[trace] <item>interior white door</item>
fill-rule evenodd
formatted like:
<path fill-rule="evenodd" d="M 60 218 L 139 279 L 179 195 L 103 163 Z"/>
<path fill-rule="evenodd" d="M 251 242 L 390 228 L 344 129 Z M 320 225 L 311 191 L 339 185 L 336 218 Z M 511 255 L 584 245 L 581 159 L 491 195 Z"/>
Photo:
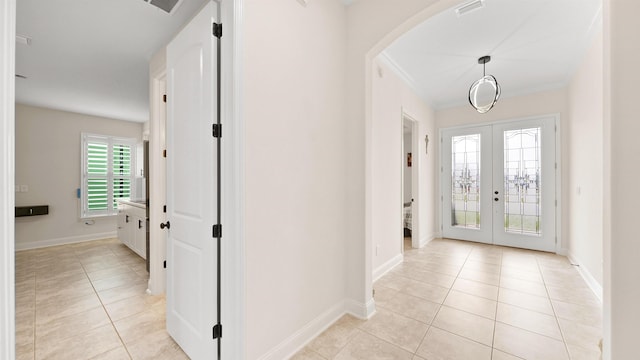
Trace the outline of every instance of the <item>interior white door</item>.
<path fill-rule="evenodd" d="M 555 117 L 543 117 L 533 119 L 509 122 L 503 122 L 485 126 L 448 129 L 442 131 L 442 224 L 443 237 L 545 251 L 555 251 L 556 231 L 556 182 Z"/>
<path fill-rule="evenodd" d="M 216 220 L 216 181 L 217 177 L 215 140 L 212 136 L 212 124 L 216 118 L 216 58 L 215 38 L 212 34 L 212 24 L 217 20 L 218 14 L 216 5 L 211 1 L 176 37 L 167 47 L 167 221 L 170 225 L 167 238 L 167 330 L 191 359 L 213 359 L 217 352 L 217 340 L 212 339 L 212 328 L 216 323 L 216 268 L 217 250 L 215 240 L 212 236 L 212 226 Z"/>

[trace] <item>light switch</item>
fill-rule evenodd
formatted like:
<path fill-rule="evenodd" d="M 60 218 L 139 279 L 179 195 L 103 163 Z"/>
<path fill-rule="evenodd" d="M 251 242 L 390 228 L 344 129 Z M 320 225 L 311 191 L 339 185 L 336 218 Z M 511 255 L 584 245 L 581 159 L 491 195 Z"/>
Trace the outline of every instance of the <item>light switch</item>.
<path fill-rule="evenodd" d="M 20 185 L 20 192 L 27 192 L 29 191 L 28 186 L 29 185 Z"/>

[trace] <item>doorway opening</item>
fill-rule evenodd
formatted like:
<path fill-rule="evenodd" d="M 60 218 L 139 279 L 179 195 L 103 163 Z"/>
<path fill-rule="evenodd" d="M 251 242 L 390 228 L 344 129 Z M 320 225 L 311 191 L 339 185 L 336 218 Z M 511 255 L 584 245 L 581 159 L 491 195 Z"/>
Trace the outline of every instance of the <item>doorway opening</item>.
<path fill-rule="evenodd" d="M 414 220 L 415 209 L 418 205 L 416 201 L 417 197 L 418 174 L 419 154 L 415 151 L 418 147 L 415 144 L 415 137 L 417 133 L 417 122 L 405 114 L 402 120 L 402 145 L 403 149 L 402 154 L 403 158 L 402 163 L 402 230 L 403 234 L 402 241 L 402 246 L 403 252 L 410 249 L 419 247 L 419 239 L 417 225 L 417 221 Z"/>

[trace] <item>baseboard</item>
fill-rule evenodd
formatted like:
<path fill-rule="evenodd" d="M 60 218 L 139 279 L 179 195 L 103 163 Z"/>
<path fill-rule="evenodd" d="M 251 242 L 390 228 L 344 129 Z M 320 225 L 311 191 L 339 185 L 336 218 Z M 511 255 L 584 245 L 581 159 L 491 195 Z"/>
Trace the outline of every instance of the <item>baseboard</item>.
<path fill-rule="evenodd" d="M 70 244 L 103 239 L 113 238 L 117 238 L 117 231 L 112 232 L 96 233 L 83 235 L 60 238 L 28 242 L 24 242 L 16 243 L 15 246 L 16 251 L 26 250 L 62 245 Z"/>
<path fill-rule="evenodd" d="M 399 254 L 394 257 L 383 264 L 373 271 L 373 282 L 377 281 L 380 278 L 395 267 L 396 266 L 402 263 L 404 258 L 403 254 Z"/>
<path fill-rule="evenodd" d="M 376 313 L 375 302 L 372 297 L 367 303 L 360 303 L 351 299 L 345 300 L 345 312 L 355 317 L 360 319 L 365 320 L 369 319 Z"/>
<path fill-rule="evenodd" d="M 592 275 L 589 271 L 573 254 L 569 253 L 567 256 L 571 263 L 578 265 L 576 268 L 585 281 L 589 287 L 599 300 L 601 304 L 603 301 L 603 287 L 598 282 Z"/>
<path fill-rule="evenodd" d="M 563 256 L 565 256 L 569 257 L 569 250 L 565 248 L 559 248 L 558 250 L 557 248 L 556 254 Z"/>
<path fill-rule="evenodd" d="M 344 302 L 340 302 L 311 321 L 299 330 L 287 338 L 274 348 L 259 358 L 261 360 L 275 360 L 288 359 L 305 346 L 312 340 L 332 325 L 346 313 Z"/>
<path fill-rule="evenodd" d="M 420 242 L 419 247 L 422 248 L 423 247 L 432 241 L 437 238 L 439 238 L 439 234 L 437 233 L 433 233 L 429 235 L 428 235 L 420 240 Z"/>

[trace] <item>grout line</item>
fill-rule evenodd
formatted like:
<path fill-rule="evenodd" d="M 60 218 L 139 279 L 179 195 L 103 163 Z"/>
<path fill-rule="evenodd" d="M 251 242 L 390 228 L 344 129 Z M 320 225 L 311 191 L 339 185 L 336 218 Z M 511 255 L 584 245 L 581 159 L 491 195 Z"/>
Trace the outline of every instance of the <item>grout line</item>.
<path fill-rule="evenodd" d="M 552 309 L 554 318 L 561 336 L 562 340 L 568 359 L 571 359 L 571 355 L 569 351 L 568 346 L 565 339 L 564 332 L 561 327 L 558 318 L 555 308 L 551 299 L 547 285 L 543 274 L 542 273 L 542 268 L 540 264 L 539 260 L 536 256 L 536 262 L 538 265 L 538 269 L 542 278 L 543 284 Z"/>
<path fill-rule="evenodd" d="M 80 262 L 81 265 L 93 289 L 96 296 L 109 320 L 110 324 L 118 337 L 125 351 L 129 357 L 129 359 L 133 359 L 119 332 L 116 327 L 111 316 L 107 310 L 103 301 L 100 297 L 98 292 L 94 285 L 93 280 L 89 276 L 87 271 L 84 265 Z M 114 349 L 110 349 L 106 351 L 110 351 Z"/>
<path fill-rule="evenodd" d="M 495 345 L 496 329 L 498 321 L 497 320 L 498 307 L 500 302 L 499 301 L 500 292 L 502 279 L 502 267 L 503 269 L 502 262 L 504 253 L 502 251 L 500 261 L 500 266 L 498 276 L 498 284 L 497 289 L 498 291 L 496 299 L 496 306 L 494 320 L 493 332 L 491 348 L 491 357 L 493 358 L 494 353 L 495 349 Z"/>

